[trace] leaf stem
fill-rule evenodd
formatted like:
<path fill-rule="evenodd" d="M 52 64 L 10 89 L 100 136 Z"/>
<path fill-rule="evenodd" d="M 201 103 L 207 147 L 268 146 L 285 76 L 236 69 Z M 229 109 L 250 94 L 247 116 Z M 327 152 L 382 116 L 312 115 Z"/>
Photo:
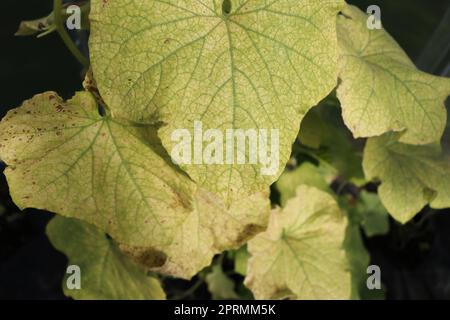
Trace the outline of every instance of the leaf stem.
<path fill-rule="evenodd" d="M 54 24 L 58 33 L 65 44 L 70 51 L 75 57 L 84 67 L 88 67 L 89 63 L 87 59 L 80 51 L 76 46 L 70 37 L 64 26 L 62 13 L 62 0 L 54 0 L 53 10 L 54 16 Z"/>

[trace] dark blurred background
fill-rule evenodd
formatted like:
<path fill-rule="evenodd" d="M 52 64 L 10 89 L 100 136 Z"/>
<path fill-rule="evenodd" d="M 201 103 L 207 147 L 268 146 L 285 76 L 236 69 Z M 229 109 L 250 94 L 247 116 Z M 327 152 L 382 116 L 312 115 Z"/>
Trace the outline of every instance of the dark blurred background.
<path fill-rule="evenodd" d="M 82 68 L 55 33 L 39 39 L 32 37 L 14 37 L 20 21 L 44 17 L 52 11 L 52 0 L 2 0 L 0 6 L 0 118 L 10 109 L 19 106 L 22 101 L 42 92 L 52 90 L 67 98 L 81 88 Z M 365 240 L 372 257 L 372 263 L 381 266 L 383 281 L 388 299 L 450 299 L 450 212 L 432 210 L 426 207 L 414 220 L 403 226 L 391 221 L 391 231 L 385 236 Z M 45 226 L 52 214 L 33 210 L 19 211 L 11 200 L 3 173 L 0 177 L 0 299 L 65 299 L 60 286 L 66 265 L 66 258 L 52 247 L 45 234 Z M 361 0 L 349 1 L 365 11 L 370 4 L 380 5 L 384 26 L 394 37 L 422 70 L 439 75 L 450 76 L 450 0 Z M 189 298 L 204 298 L 204 290 L 199 290 L 197 295 L 193 295 Z M 1 172 L 4 166 L 0 164 Z"/>

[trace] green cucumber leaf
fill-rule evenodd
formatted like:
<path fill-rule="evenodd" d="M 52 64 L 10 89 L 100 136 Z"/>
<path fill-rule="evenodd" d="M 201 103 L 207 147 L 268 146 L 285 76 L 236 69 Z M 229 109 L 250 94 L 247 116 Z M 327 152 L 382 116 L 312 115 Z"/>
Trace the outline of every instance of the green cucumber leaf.
<path fill-rule="evenodd" d="M 344 244 L 351 273 L 351 281 L 352 285 L 351 292 L 351 299 L 357 300 L 361 298 L 360 294 L 366 285 L 367 274 L 366 271 L 368 265 L 370 261 L 370 257 L 365 247 L 361 236 L 359 224 L 349 223 L 346 232 L 346 236 Z"/>
<path fill-rule="evenodd" d="M 370 237 L 387 234 L 389 231 L 389 220 L 388 213 L 386 209 L 383 205 L 378 195 L 374 193 L 370 193 L 363 190 L 359 195 L 359 198 L 354 208 L 355 214 L 366 235 Z"/>
<path fill-rule="evenodd" d="M 357 141 L 353 140 L 351 134 L 343 122 L 341 116 L 341 111 L 335 98 L 331 96 L 315 107 L 308 112 L 302 122 L 299 137 L 299 142 L 308 149 L 302 151 L 310 155 L 322 164 L 327 165 L 335 169 L 335 175 L 348 179 L 359 185 L 364 183 L 363 179 L 364 175 L 362 169 L 362 156 Z"/>
<path fill-rule="evenodd" d="M 76 299 L 89 300 L 93 299 L 132 300 L 142 299 L 149 300 L 158 300 L 165 299 L 165 294 L 159 282 L 156 278 L 148 276 L 146 271 L 123 254 L 112 239 L 95 227 L 76 219 L 55 216 L 47 226 L 47 235 L 56 249 L 66 254 L 69 260 L 69 265 L 77 265 L 80 269 L 80 289 L 69 289 L 66 284 L 68 273 L 63 282 L 63 288 L 65 295 Z"/>
<path fill-rule="evenodd" d="M 289 199 L 295 197 L 297 190 L 298 186 L 303 185 L 314 187 L 331 194 L 332 192 L 329 185 L 325 179 L 324 174 L 321 170 L 321 168 L 314 165 L 308 162 L 304 162 L 298 167 L 291 171 L 286 170 L 280 177 L 276 184 L 277 189 L 280 193 L 280 203 L 283 208 L 285 206 Z"/>

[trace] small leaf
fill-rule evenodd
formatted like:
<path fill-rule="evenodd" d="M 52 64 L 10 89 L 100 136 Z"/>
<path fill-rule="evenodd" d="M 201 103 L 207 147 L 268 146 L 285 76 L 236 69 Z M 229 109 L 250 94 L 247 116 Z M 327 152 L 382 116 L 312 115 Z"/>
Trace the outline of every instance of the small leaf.
<path fill-rule="evenodd" d="M 36 34 L 40 34 L 37 36 L 42 36 L 52 32 L 56 30 L 56 28 L 54 25 L 53 13 L 48 15 L 48 16 L 33 20 L 23 21 L 21 22 L 17 31 L 15 34 L 17 36 L 28 36 Z"/>
<path fill-rule="evenodd" d="M 21 22 L 17 31 L 15 34 L 17 36 L 28 36 L 36 34 L 38 38 L 49 34 L 57 30 L 57 28 L 54 22 L 54 12 L 51 12 L 50 14 L 44 17 L 32 20 L 23 21 Z M 77 1 L 76 5 L 80 7 L 81 13 L 81 30 L 89 30 L 89 21 L 88 17 L 90 8 L 90 2 L 85 0 L 80 0 L 82 1 Z M 63 18 L 65 21 L 70 15 L 67 9 L 73 3 L 65 3 L 62 7 L 60 14 Z"/>
<path fill-rule="evenodd" d="M 221 265 L 214 265 L 211 272 L 206 276 L 206 280 L 208 287 L 208 289 L 212 296 L 214 300 L 239 299 L 239 297 L 235 291 L 234 287 L 234 283 L 223 271 Z"/>
<path fill-rule="evenodd" d="M 450 93 L 450 79 L 438 77 L 422 72 L 415 67 L 413 63 L 390 35 L 383 29 L 370 30 L 367 26 L 367 16 L 354 6 L 347 6 L 338 20 L 338 34 L 340 53 L 339 65 L 340 69 L 339 77 L 342 81 L 337 91 L 338 97 L 342 105 L 344 121 L 356 137 L 367 137 L 378 136 L 389 131 L 406 131 L 401 137 L 400 142 L 412 144 L 426 144 L 439 141 L 444 131 L 446 120 L 445 100 Z"/>
<path fill-rule="evenodd" d="M 438 145 L 415 146 L 399 143 L 397 134 L 386 134 L 380 137 L 369 139 L 365 148 L 363 165 L 367 180 L 378 178 L 381 182 L 378 193 L 382 202 L 390 214 L 397 220 L 402 223 L 409 221 L 427 204 L 434 208 L 445 208 L 450 206 L 450 164 L 450 158 L 442 153 Z"/>
<path fill-rule="evenodd" d="M 306 186 L 299 186 L 296 197 L 288 201 L 284 209 L 273 210 L 267 231 L 258 235 L 247 244 L 251 255 L 249 260 L 248 273 L 245 283 L 252 291 L 257 299 L 293 298 L 298 299 L 349 299 L 351 292 L 351 281 L 345 252 L 343 246 L 347 221 L 332 196 L 315 188 Z"/>
<path fill-rule="evenodd" d="M 73 298 L 86 300 L 95 299 L 131 300 L 140 299 L 148 300 L 153 299 L 165 299 L 165 294 L 158 280 L 147 275 L 146 271 L 139 267 L 122 253 L 114 242 L 98 229 L 93 226 L 74 219 L 57 216 L 50 221 L 47 227 L 47 235 L 56 249 L 66 254 L 69 260 L 69 265 L 77 265 L 81 272 L 81 289 L 68 289 L 66 284 L 67 274 L 63 282 L 64 294 Z"/>
<path fill-rule="evenodd" d="M 335 95 L 335 91 L 334 91 L 316 106 L 309 110 L 303 119 L 298 137 L 301 144 L 313 149 L 317 149 L 326 144 L 327 144 L 330 139 L 338 130 L 339 122 L 342 122 L 339 107 L 339 102 Z"/>

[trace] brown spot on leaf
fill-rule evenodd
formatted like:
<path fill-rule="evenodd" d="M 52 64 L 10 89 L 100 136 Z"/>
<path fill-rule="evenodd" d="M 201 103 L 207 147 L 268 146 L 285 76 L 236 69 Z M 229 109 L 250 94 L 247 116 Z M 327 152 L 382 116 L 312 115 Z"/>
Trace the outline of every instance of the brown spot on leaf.
<path fill-rule="evenodd" d="M 236 239 L 236 244 L 241 244 L 246 242 L 257 234 L 265 230 L 265 228 L 259 225 L 253 224 L 249 224 L 245 226 L 244 230 L 240 233 Z"/>
<path fill-rule="evenodd" d="M 130 247 L 122 245 L 120 247 L 123 252 L 129 256 L 138 263 L 146 267 L 151 268 L 156 268 L 160 267 L 164 265 L 167 259 L 167 255 L 163 252 L 159 250 L 153 248 L 135 247 Z"/>
<path fill-rule="evenodd" d="M 175 194 L 173 201 L 171 204 L 172 209 L 173 208 L 177 208 L 181 207 L 189 210 L 193 210 L 192 209 L 191 199 L 188 197 L 182 194 L 176 190 L 172 190 Z"/>

